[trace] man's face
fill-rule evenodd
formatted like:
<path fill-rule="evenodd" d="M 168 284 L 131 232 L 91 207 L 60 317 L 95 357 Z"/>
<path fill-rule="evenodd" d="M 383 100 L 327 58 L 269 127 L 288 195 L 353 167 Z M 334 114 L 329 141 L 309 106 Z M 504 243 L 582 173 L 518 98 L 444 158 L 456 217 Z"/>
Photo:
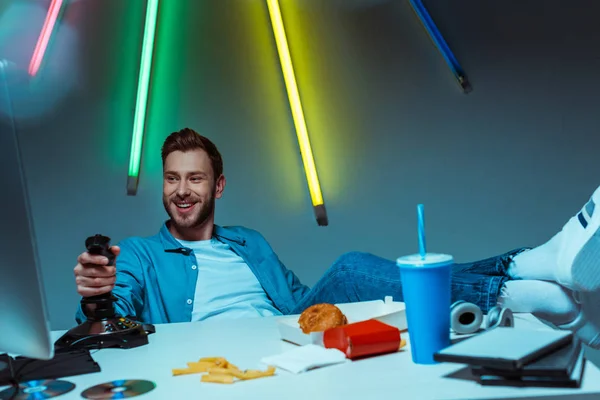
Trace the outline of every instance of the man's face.
<path fill-rule="evenodd" d="M 187 229 L 203 225 L 213 215 L 216 198 L 221 198 L 225 181 L 223 176 L 218 177 L 216 184 L 210 158 L 203 149 L 184 152 L 178 151 L 170 153 L 165 160 L 163 171 L 163 203 L 166 210 L 176 228 Z"/>

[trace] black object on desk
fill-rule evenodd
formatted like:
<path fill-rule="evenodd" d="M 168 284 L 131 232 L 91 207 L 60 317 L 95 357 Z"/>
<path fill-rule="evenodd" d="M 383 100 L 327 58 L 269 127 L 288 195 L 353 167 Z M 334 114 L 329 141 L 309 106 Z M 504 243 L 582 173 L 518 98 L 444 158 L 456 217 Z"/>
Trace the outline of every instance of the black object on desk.
<path fill-rule="evenodd" d="M 14 382 L 24 382 L 33 380 L 54 379 L 91 373 L 100 372 L 101 368 L 92 358 L 89 350 L 81 349 L 65 352 L 57 352 L 51 360 L 40 360 L 23 357 L 19 357 L 9 360 L 13 367 L 0 370 L 0 386 L 4 385 L 8 385 Z M 9 363 L 8 355 L 2 354 L 0 357 L 0 362 Z M 14 373 L 14 377 L 10 375 Z"/>
<path fill-rule="evenodd" d="M 468 338 L 439 352 L 434 356 L 436 360 L 460 363 L 470 365 L 471 378 L 475 378 L 481 385 L 492 386 L 537 387 L 553 387 L 576 388 L 580 387 L 585 369 L 586 361 L 582 344 L 571 332 L 558 330 L 536 330 L 499 327 L 481 334 Z"/>
<path fill-rule="evenodd" d="M 489 368 L 507 370 L 520 370 L 526 365 L 543 357 L 571 343 L 573 339 L 573 332 L 553 330 L 532 330 L 502 327 L 497 327 L 454 344 L 434 354 L 434 360 L 441 362 L 450 362 L 473 365 L 477 365 Z"/>
<path fill-rule="evenodd" d="M 88 316 L 86 321 L 70 330 L 55 343 L 57 349 L 72 348 L 80 348 L 95 349 L 116 347 L 125 349 L 137 347 L 148 344 L 148 335 L 154 332 L 154 326 L 150 324 L 143 324 L 130 317 L 129 318 L 116 315 L 114 305 L 117 299 L 111 292 L 100 295 L 82 298 L 81 305 L 84 310 L 89 303 L 94 305 L 93 311 Z M 85 245 L 88 252 L 92 254 L 105 256 L 109 261 L 107 265 L 114 265 L 116 257 L 110 248 L 110 238 L 98 234 L 87 239 Z"/>
<path fill-rule="evenodd" d="M 574 339 L 571 343 L 550 353 L 539 359 L 524 366 L 520 369 L 511 371 L 505 370 L 501 370 L 479 366 L 472 366 L 471 371 L 474 376 L 478 377 L 479 382 L 483 385 L 527 387 L 557 387 L 576 388 L 580 387 L 582 379 L 585 369 L 586 361 L 582 344 L 578 339 Z"/>
<path fill-rule="evenodd" d="M 574 338 L 572 342 L 541 358 L 528 364 L 517 370 L 506 370 L 490 368 L 483 366 L 472 366 L 471 370 L 474 376 L 494 375 L 509 378 L 520 378 L 525 376 L 534 377 L 552 377 L 569 379 L 583 351 L 583 347 L 580 340 Z"/>
<path fill-rule="evenodd" d="M 503 386 L 526 387 L 552 387 L 575 388 L 579 388 L 582 382 L 586 364 L 586 360 L 582 348 L 569 376 L 547 376 L 542 375 L 536 376 L 528 375 L 524 375 L 520 377 L 507 377 L 495 375 L 483 375 L 479 376 L 479 383 L 485 386 Z"/>

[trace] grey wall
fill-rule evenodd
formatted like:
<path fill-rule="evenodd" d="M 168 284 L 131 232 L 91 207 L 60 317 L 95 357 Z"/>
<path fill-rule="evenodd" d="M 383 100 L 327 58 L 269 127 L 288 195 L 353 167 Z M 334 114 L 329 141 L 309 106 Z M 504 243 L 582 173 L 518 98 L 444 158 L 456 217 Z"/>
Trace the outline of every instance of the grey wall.
<path fill-rule="evenodd" d="M 263 232 L 287 266 L 312 285 L 340 253 L 359 249 L 390 258 L 417 251 L 415 204 L 425 203 L 429 250 L 453 253 L 459 262 L 485 257 L 516 247 L 540 244 L 556 232 L 597 187 L 600 114 L 599 2 L 585 1 L 543 1 L 522 1 L 428 0 L 426 5 L 475 86 L 472 94 L 463 95 L 406 1 L 330 0 L 281 0 L 282 8 L 331 225 L 318 228 L 313 217 L 267 11 L 263 1 L 219 0 L 163 2 L 158 31 L 147 130 L 139 194 L 128 198 L 125 188 L 145 3 L 140 0 L 79 0 L 68 5 L 36 84 L 16 83 L 15 111 L 24 151 L 52 325 L 56 330 L 71 327 L 77 300 L 72 270 L 87 235 L 102 232 L 117 241 L 131 235 L 153 235 L 166 217 L 161 205 L 160 144 L 171 131 L 189 126 L 214 139 L 224 156 L 227 185 L 224 198 L 217 203 L 217 223 L 246 225 Z M 36 2 L 0 0 L 0 55 L 25 69 L 44 14 L 29 14 L 30 24 L 15 24 L 17 14 Z"/>

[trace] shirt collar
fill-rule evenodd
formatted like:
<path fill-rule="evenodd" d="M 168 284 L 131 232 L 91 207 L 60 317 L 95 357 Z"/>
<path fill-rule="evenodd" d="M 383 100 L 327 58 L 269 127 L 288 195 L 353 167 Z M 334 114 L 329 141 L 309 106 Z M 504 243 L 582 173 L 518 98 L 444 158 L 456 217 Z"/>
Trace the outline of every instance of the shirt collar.
<path fill-rule="evenodd" d="M 169 252 L 180 251 L 187 248 L 183 247 L 171 233 L 168 228 L 168 220 L 162 226 L 159 234 L 164 250 Z M 235 242 L 241 245 L 245 245 L 246 241 L 247 240 L 226 227 L 222 227 L 215 224 L 213 231 L 213 236 L 219 239 L 224 239 L 229 242 Z"/>

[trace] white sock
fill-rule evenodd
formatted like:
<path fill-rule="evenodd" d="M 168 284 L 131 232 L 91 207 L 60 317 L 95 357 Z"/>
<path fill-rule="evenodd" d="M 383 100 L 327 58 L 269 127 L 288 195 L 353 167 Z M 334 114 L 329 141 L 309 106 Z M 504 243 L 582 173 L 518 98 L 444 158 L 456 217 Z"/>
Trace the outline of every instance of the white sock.
<path fill-rule="evenodd" d="M 557 255 L 562 236 L 560 232 L 547 242 L 530 250 L 522 252 L 513 257 L 512 261 L 508 269 L 508 275 L 515 279 L 551 281 L 556 281 L 555 276 L 555 272 L 557 269 Z"/>
<path fill-rule="evenodd" d="M 531 313 L 535 316 L 557 325 L 567 324 L 573 321 L 579 314 L 579 305 L 575 302 L 571 293 L 569 290 L 553 282 L 534 280 L 513 280 L 505 283 L 498 301 L 499 305 L 509 308 L 514 312 L 520 312 Z"/>

